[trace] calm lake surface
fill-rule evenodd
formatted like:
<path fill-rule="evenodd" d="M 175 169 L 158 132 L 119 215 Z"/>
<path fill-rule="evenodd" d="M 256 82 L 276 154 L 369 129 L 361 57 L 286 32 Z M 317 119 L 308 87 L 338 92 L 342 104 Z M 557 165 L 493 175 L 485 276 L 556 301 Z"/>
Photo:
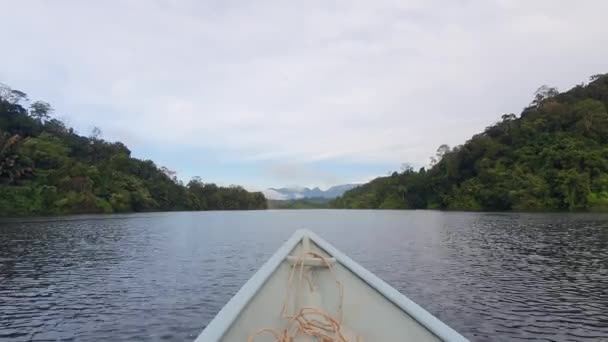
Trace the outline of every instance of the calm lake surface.
<path fill-rule="evenodd" d="M 372 211 L 302 210 L 288 211 L 165 213 L 18 220 L 0 222 L 0 340 L 21 341 L 75 340 L 79 341 L 156 340 L 178 341 L 193 340 L 229 299 L 297 228 L 306 228 L 313 230 L 364 266 L 471 340 L 492 341 L 536 340 L 565 341 L 608 340 L 608 214 L 524 214 L 436 212 L 432 211 Z"/>

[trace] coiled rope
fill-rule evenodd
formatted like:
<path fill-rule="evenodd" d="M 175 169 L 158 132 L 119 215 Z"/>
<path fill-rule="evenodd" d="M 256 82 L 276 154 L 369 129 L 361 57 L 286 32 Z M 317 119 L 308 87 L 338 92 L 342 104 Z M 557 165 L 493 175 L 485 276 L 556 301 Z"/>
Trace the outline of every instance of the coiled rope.
<path fill-rule="evenodd" d="M 344 286 L 339 280 L 330 262 L 324 256 L 314 252 L 307 252 L 300 255 L 296 260 L 291 270 L 288 278 L 287 289 L 280 316 L 288 321 L 283 332 L 268 328 L 259 330 L 252 334 L 248 338 L 248 342 L 254 342 L 256 337 L 263 334 L 268 334 L 273 336 L 275 342 L 292 342 L 300 335 L 315 337 L 320 341 L 325 342 L 349 342 L 342 332 Z M 288 304 L 294 284 L 296 269 L 299 269 L 298 280 L 295 295 L 297 298 L 300 285 L 304 277 L 309 285 L 310 292 L 314 291 L 314 285 L 309 274 L 304 275 L 304 258 L 305 256 L 321 259 L 333 276 L 339 292 L 339 300 L 337 313 L 336 317 L 325 311 L 319 308 L 309 307 L 303 307 L 294 316 L 288 313 L 289 309 Z M 360 336 L 356 336 L 356 341 L 361 342 Z"/>

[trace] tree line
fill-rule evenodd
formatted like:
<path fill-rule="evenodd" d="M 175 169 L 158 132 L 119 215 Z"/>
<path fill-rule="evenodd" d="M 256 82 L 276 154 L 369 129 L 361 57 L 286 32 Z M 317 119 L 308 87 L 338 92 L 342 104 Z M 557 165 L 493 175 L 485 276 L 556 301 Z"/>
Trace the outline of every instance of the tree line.
<path fill-rule="evenodd" d="M 581 84 L 568 91 L 561 93 L 554 88 L 543 86 L 536 92 L 532 101 L 518 117 L 513 113 L 502 115 L 501 120 L 473 137 L 462 145 L 451 148 L 443 144 L 431 160 L 431 166 L 417 171 L 409 166 L 387 177 L 381 177 L 348 192 L 330 203 L 335 208 L 435 209 L 478 210 L 608 210 L 608 74 L 592 76 L 588 84 Z"/>
<path fill-rule="evenodd" d="M 268 202 L 269 209 L 327 209 L 329 206 L 329 199 L 321 197 L 308 197 L 306 198 L 295 199 L 285 200 L 273 200 L 269 199 Z"/>
<path fill-rule="evenodd" d="M 152 160 L 142 160 L 131 157 L 131 152 L 123 143 L 106 141 L 101 138 L 100 129 L 95 129 L 89 137 L 82 136 L 59 120 L 52 117 L 53 109 L 49 103 L 41 101 L 30 102 L 26 93 L 0 84 L 0 216 L 48 215 L 145 211 L 267 209 L 265 196 L 259 192 L 249 192 L 239 186 L 222 187 L 212 183 L 204 183 L 199 177 L 195 177 L 185 185 L 167 167 L 158 167 Z"/>

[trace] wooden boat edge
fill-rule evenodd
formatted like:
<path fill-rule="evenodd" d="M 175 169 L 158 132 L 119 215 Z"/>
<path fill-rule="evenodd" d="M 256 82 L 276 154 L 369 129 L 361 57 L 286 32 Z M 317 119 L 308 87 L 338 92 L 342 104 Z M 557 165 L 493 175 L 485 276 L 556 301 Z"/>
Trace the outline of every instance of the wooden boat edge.
<path fill-rule="evenodd" d="M 218 313 L 196 339 L 194 342 L 219 341 L 237 319 L 239 314 L 264 285 L 266 281 L 277 269 L 304 236 L 308 236 L 311 240 L 337 260 L 342 265 L 386 298 L 443 341 L 469 341 L 467 339 L 404 295 L 344 254 L 313 232 L 305 229 L 300 229 L 293 234 L 270 258 L 241 288 Z"/>

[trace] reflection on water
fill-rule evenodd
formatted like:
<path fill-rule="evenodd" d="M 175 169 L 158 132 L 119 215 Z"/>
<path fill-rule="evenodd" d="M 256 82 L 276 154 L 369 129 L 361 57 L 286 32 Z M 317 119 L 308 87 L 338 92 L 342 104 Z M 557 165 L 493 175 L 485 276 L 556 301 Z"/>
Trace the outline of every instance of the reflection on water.
<path fill-rule="evenodd" d="M 37 340 L 192 340 L 226 302 L 295 229 L 307 228 L 315 231 L 383 279 L 470 339 L 499 341 L 539 339 L 565 341 L 608 339 L 608 215 L 586 214 L 533 214 L 447 213 L 426 211 L 313 211 L 293 211 L 170 213 L 13 220 L 0 223 L 0 340 L 22 341 Z"/>

